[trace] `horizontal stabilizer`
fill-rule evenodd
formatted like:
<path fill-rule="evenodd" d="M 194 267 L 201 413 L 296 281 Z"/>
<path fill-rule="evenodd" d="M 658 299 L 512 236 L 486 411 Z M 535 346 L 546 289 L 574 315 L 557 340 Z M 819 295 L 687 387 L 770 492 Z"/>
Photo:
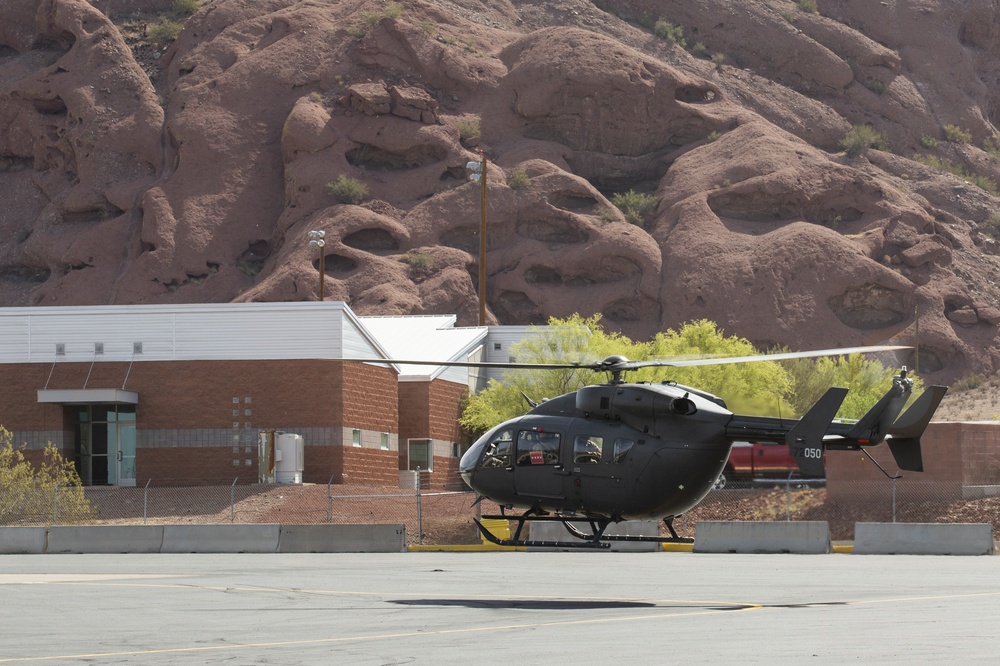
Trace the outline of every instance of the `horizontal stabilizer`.
<path fill-rule="evenodd" d="M 823 438 L 825 434 L 848 392 L 847 388 L 833 387 L 827 391 L 784 437 L 791 453 L 803 474 L 813 476 L 824 476 L 825 470 L 823 455 Z"/>
<path fill-rule="evenodd" d="M 890 428 L 888 442 L 890 450 L 900 470 L 923 472 L 920 438 L 930 420 L 947 391 L 947 387 L 933 386 L 926 390 Z"/>

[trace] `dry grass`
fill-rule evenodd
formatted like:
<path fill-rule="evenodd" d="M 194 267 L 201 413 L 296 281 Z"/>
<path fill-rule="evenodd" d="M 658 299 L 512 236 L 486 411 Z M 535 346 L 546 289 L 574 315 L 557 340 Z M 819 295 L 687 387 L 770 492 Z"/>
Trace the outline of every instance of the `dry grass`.
<path fill-rule="evenodd" d="M 974 378 L 965 378 L 956 382 L 945 397 L 935 415 L 934 420 L 943 421 L 967 421 L 1000 420 L 1000 377 L 995 376 L 988 379 Z"/>

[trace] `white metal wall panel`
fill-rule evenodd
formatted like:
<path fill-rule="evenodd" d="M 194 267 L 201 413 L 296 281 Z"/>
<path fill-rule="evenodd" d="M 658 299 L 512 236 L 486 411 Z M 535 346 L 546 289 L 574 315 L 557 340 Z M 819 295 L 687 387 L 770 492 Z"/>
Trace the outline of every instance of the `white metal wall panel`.
<path fill-rule="evenodd" d="M 127 361 L 132 359 L 134 343 L 142 342 L 142 360 L 166 360 L 172 356 L 171 319 L 168 313 L 105 313 L 84 314 L 56 313 L 28 317 L 30 324 L 30 344 L 29 357 L 21 362 L 49 362 L 55 360 L 62 362 L 105 361 Z M 64 345 L 65 354 L 61 357 L 56 355 L 56 344 Z M 95 346 L 98 342 L 103 345 L 103 354 L 95 354 Z"/>
<path fill-rule="evenodd" d="M 0 317 L 0 363 L 17 363 L 27 361 L 29 353 L 30 337 L 30 321 L 25 317 Z"/>
<path fill-rule="evenodd" d="M 135 361 L 200 360 L 300 359 L 384 356 L 377 344 L 365 331 L 345 304 L 333 303 L 265 303 L 109 306 L 0 309 L 0 363 L 53 362 L 132 361 L 135 342 L 142 344 L 142 353 L 135 355 Z M 103 354 L 95 354 L 95 342 L 103 345 Z M 63 345 L 64 355 L 56 356 L 57 345 Z"/>

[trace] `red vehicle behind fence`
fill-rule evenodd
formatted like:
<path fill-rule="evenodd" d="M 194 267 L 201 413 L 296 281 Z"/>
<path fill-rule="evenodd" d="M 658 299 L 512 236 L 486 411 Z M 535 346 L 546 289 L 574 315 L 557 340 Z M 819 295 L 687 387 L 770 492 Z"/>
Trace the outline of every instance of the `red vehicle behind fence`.
<path fill-rule="evenodd" d="M 726 466 L 715 487 L 719 489 L 739 484 L 746 485 L 754 479 L 764 478 L 787 479 L 791 472 L 795 472 L 795 476 L 799 476 L 799 469 L 786 444 L 771 442 L 735 442 L 733 446 Z"/>

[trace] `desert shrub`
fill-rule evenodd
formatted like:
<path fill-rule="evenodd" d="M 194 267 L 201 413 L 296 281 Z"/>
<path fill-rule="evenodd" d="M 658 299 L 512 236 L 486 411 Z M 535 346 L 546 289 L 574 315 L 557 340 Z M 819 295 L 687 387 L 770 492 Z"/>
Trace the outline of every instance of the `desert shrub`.
<path fill-rule="evenodd" d="M 839 145 L 844 149 L 848 156 L 854 157 L 859 155 L 871 148 L 878 150 L 886 150 L 888 146 L 886 136 L 878 132 L 868 125 L 859 125 L 854 127 L 845 134 Z"/>
<path fill-rule="evenodd" d="M 692 48 L 692 53 L 698 56 L 702 57 L 706 55 L 707 51 L 706 45 L 702 42 L 697 42 Z"/>
<path fill-rule="evenodd" d="M 925 134 L 921 136 L 920 143 L 926 148 L 931 149 L 936 148 L 939 142 L 936 138 L 930 135 Z"/>
<path fill-rule="evenodd" d="M 804 12 L 811 13 L 816 13 L 818 9 L 816 0 L 798 0 L 797 5 L 800 10 Z"/>
<path fill-rule="evenodd" d="M 986 377 L 981 374 L 972 373 L 956 379 L 951 385 L 950 390 L 957 392 L 965 391 L 977 388 L 986 383 Z"/>
<path fill-rule="evenodd" d="M 147 36 L 150 41 L 158 45 L 164 45 L 176 39 L 182 30 L 184 25 L 180 22 L 171 20 L 161 15 L 148 29 Z"/>
<path fill-rule="evenodd" d="M 421 252 L 411 251 L 402 255 L 399 260 L 403 263 L 408 264 L 413 271 L 423 271 L 430 270 L 434 264 L 434 260 L 432 256 Z"/>
<path fill-rule="evenodd" d="M 972 136 L 970 132 L 955 125 L 945 125 L 943 128 L 946 138 L 950 142 L 966 144 L 971 143 L 972 139 Z"/>
<path fill-rule="evenodd" d="M 358 180 L 342 174 L 334 181 L 327 184 L 327 190 L 338 202 L 346 204 L 359 204 L 368 194 L 368 188 Z"/>
<path fill-rule="evenodd" d="M 623 213 L 626 219 L 631 223 L 641 227 L 645 227 L 646 218 L 655 208 L 657 201 L 654 196 L 629 190 L 628 192 L 614 194 L 611 200 L 614 205 Z"/>
<path fill-rule="evenodd" d="M 885 84 L 881 81 L 877 79 L 872 79 L 865 83 L 866 87 L 873 92 L 878 95 L 883 95 L 886 89 Z"/>
<path fill-rule="evenodd" d="M 392 2 L 388 4 L 385 10 L 385 17 L 392 19 L 398 19 L 401 15 L 403 11 L 403 7 L 402 3 L 398 2 Z"/>
<path fill-rule="evenodd" d="M 187 17 L 193 15 L 200 7 L 200 0 L 174 0 L 172 6 L 172 11 L 175 16 L 182 17 Z"/>
<path fill-rule="evenodd" d="M 985 151 L 995 158 L 1000 158 L 1000 134 L 995 134 L 983 140 L 983 150 Z"/>
<path fill-rule="evenodd" d="M 725 55 L 721 53 L 714 53 L 711 58 L 712 62 L 717 66 L 715 67 L 720 67 L 725 61 Z"/>
<path fill-rule="evenodd" d="M 994 195 L 1000 194 L 996 183 L 989 177 L 979 174 L 969 172 L 947 160 L 930 154 L 915 154 L 912 159 L 932 168 L 952 174 Z"/>
<path fill-rule="evenodd" d="M 717 140 L 722 136 L 720 132 L 716 131 L 713 131 L 706 137 L 709 142 L 713 142 Z"/>
<path fill-rule="evenodd" d="M 526 171 L 523 169 L 516 169 L 507 177 L 507 186 L 513 189 L 521 189 L 527 186 L 529 182 L 529 178 Z"/>
<path fill-rule="evenodd" d="M 654 29 L 654 33 L 661 38 L 676 44 L 684 48 L 686 47 L 686 41 L 683 35 L 683 28 L 675 25 L 661 17 L 655 22 Z"/>
<path fill-rule="evenodd" d="M 13 445 L 11 433 L 0 426 L 0 525 L 10 525 L 30 523 L 78 523 L 93 519 L 95 514 L 84 494 L 81 482 L 72 461 L 66 461 L 53 445 L 48 444 L 44 450 L 41 462 L 35 466 L 26 460 L 21 450 Z"/>
<path fill-rule="evenodd" d="M 1000 240 L 1000 211 L 993 211 L 980 225 L 979 230 L 983 233 L 995 239 Z"/>
<path fill-rule="evenodd" d="M 456 126 L 459 131 L 460 139 L 464 140 L 481 135 L 480 122 L 475 119 L 461 119 L 456 122 Z"/>

